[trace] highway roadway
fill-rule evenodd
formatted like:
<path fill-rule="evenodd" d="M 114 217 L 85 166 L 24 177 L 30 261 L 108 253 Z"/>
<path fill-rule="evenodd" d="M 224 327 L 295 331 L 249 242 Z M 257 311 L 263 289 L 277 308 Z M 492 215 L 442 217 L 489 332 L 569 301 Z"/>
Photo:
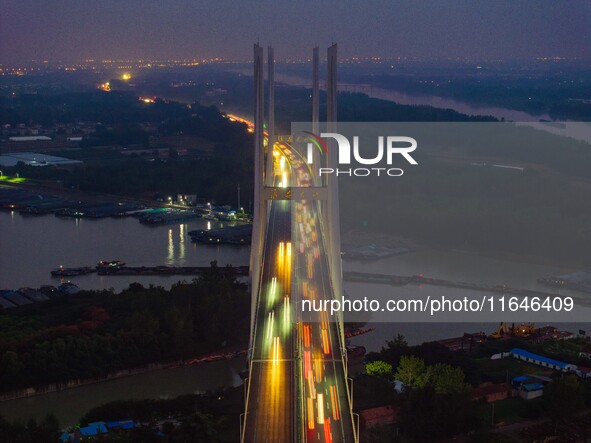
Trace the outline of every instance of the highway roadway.
<path fill-rule="evenodd" d="M 301 299 L 316 300 L 331 299 L 333 294 L 324 242 L 325 230 L 320 220 L 318 201 L 271 200 L 269 204 L 269 213 L 265 238 L 261 285 L 258 297 L 252 355 L 247 383 L 247 396 L 243 432 L 243 442 L 354 442 L 353 424 L 349 404 L 348 386 L 345 377 L 344 343 L 340 342 L 339 324 L 325 312 L 301 312 Z M 311 173 L 308 166 L 292 146 L 277 143 L 274 152 L 275 186 L 282 187 L 296 186 L 301 187 L 311 186 Z"/>
<path fill-rule="evenodd" d="M 341 342 L 340 325 L 335 317 L 330 317 L 326 311 L 303 312 L 299 304 L 296 308 L 298 319 L 298 338 L 296 342 L 298 349 L 301 385 L 299 391 L 302 410 L 302 422 L 304 441 L 313 442 L 354 442 L 354 437 L 347 382 L 345 378 L 345 344 Z M 305 299 L 313 301 L 330 300 L 335 296 L 330 279 L 329 264 L 325 246 L 326 230 L 321 221 L 319 201 L 295 201 L 292 222 L 292 241 L 294 245 L 294 299 L 300 303 Z M 294 148 L 290 146 L 290 160 L 296 185 L 300 187 L 312 186 L 312 173 L 303 158 Z"/>

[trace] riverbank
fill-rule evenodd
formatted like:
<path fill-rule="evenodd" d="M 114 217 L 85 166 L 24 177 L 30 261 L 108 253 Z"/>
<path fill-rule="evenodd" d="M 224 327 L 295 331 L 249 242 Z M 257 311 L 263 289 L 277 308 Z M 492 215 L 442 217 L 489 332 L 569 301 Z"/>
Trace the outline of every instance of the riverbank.
<path fill-rule="evenodd" d="M 234 350 L 221 350 L 215 353 L 187 359 L 163 363 L 152 363 L 138 367 L 119 370 L 103 376 L 99 377 L 83 379 L 74 379 L 62 382 L 49 384 L 44 386 L 26 388 L 10 391 L 0 393 L 0 402 L 2 402 L 52 393 L 110 381 L 150 372 L 168 369 L 173 369 L 190 365 L 203 364 L 219 361 L 235 359 L 246 354 L 245 350 L 237 348 Z"/>
<path fill-rule="evenodd" d="M 239 357 L 231 360 L 216 361 L 206 364 L 174 367 L 150 371 L 115 379 L 35 396 L 0 402 L 0 415 L 8 419 L 26 421 L 32 418 L 41 420 L 49 413 L 55 414 L 62 427 L 75 425 L 84 414 L 94 408 L 112 401 L 174 398 L 181 395 L 202 393 L 226 386 L 239 386 L 242 382 L 239 373 L 244 367 L 244 358 Z"/>

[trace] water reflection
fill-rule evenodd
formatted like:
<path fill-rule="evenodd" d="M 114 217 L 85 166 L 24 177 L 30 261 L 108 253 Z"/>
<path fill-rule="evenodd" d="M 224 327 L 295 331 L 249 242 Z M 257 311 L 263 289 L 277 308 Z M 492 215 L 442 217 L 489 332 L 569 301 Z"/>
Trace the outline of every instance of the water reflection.
<path fill-rule="evenodd" d="M 175 259 L 174 251 L 175 249 L 174 244 L 173 233 L 172 228 L 168 228 L 168 249 L 167 264 L 171 264 L 174 263 L 174 257 Z"/>
<path fill-rule="evenodd" d="M 168 265 L 184 265 L 186 260 L 186 246 L 187 224 L 180 224 L 178 227 L 178 233 L 173 232 L 176 228 L 176 227 L 168 229 L 167 238 L 167 256 L 166 260 Z"/>
<path fill-rule="evenodd" d="M 0 285 L 7 288 L 34 287 L 59 284 L 59 279 L 51 277 L 49 271 L 62 263 L 66 267 L 91 266 L 101 260 L 122 259 L 130 266 L 207 266 L 214 259 L 224 264 L 245 265 L 249 259 L 249 248 L 239 248 L 228 246 L 217 248 L 207 245 L 192 243 L 188 235 L 191 230 L 206 229 L 216 229 L 220 222 L 201 219 L 192 220 L 188 223 L 149 227 L 142 225 L 134 218 L 107 218 L 99 220 L 89 220 L 57 217 L 50 215 L 35 217 L 24 217 L 16 211 L 12 213 L 0 211 L 0 244 L 3 250 L 12 253 L 0 255 Z M 155 284 L 168 287 L 180 278 L 176 276 L 102 276 L 95 273 L 81 276 L 67 277 L 83 289 L 107 289 L 112 287 L 118 290 L 127 288 L 130 283 Z"/>
<path fill-rule="evenodd" d="M 182 225 L 179 225 L 179 260 L 183 265 L 185 261 L 185 229 L 186 225 L 184 224 L 180 224 Z"/>

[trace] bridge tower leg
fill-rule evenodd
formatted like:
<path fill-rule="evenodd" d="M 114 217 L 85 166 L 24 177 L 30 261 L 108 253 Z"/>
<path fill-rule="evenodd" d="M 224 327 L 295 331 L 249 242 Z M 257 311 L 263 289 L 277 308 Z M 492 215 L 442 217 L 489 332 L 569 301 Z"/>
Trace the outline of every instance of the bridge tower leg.
<path fill-rule="evenodd" d="M 317 46 L 313 48 L 313 56 L 312 60 L 313 62 L 312 85 L 312 132 L 318 135 L 319 127 L 319 47 Z"/>
<path fill-rule="evenodd" d="M 313 55 L 312 60 L 313 64 L 312 79 L 312 132 L 315 134 L 319 134 L 319 100 L 320 102 L 319 93 L 319 47 L 317 46 L 313 48 Z M 312 164 L 314 183 L 317 187 L 322 185 L 318 172 L 318 169 L 320 165 L 320 155 L 316 150 L 312 150 L 312 157 L 313 161 Z"/>
<path fill-rule="evenodd" d="M 325 216 L 328 238 L 328 255 L 330 263 L 330 275 L 335 297 L 339 298 L 343 295 L 340 230 L 338 177 L 335 173 L 327 176 L 328 197 Z M 327 51 L 327 132 L 337 132 L 337 44 L 332 44 Z M 338 150 L 333 140 L 330 140 L 327 165 L 329 168 L 338 169 Z M 338 323 L 340 345 L 346 357 L 343 318 L 342 311 Z"/>
<path fill-rule="evenodd" d="M 273 157 L 272 153 L 275 140 L 275 92 L 274 69 L 274 50 L 270 45 L 268 48 L 268 124 L 267 128 L 268 132 L 268 146 L 267 150 L 266 173 L 265 186 L 272 186 L 273 170 Z"/>
<path fill-rule="evenodd" d="M 251 323 L 250 340 L 248 356 L 249 361 L 252 354 L 257 307 L 257 299 L 259 290 L 261 265 L 260 259 L 263 251 L 264 231 L 267 220 L 267 206 L 262 194 L 264 185 L 264 95 L 263 48 L 255 43 L 254 48 L 254 92 L 255 96 L 254 119 L 254 136 L 255 140 L 254 147 L 254 169 L 255 181 L 254 190 L 253 223 L 250 264 L 251 310 Z"/>

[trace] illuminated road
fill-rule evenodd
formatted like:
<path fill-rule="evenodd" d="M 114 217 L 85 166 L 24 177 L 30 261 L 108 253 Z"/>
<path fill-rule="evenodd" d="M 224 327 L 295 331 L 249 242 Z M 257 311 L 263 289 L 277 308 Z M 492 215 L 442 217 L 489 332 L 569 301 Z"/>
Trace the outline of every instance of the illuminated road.
<path fill-rule="evenodd" d="M 258 298 L 252 354 L 250 364 L 245 422 L 243 440 L 249 442 L 288 442 L 295 441 L 295 404 L 293 400 L 295 393 L 295 360 L 294 355 L 295 327 L 291 297 L 292 255 L 291 236 L 291 201 L 270 201 L 269 206 L 269 217 L 264 241 L 261 286 Z M 288 179 L 288 171 L 284 158 L 277 166 L 276 183 L 285 187 Z"/>
<path fill-rule="evenodd" d="M 291 245 L 289 241 L 291 232 L 290 203 L 283 201 L 271 202 L 269 221 L 265 242 L 262 286 L 257 309 L 257 318 L 250 372 L 245 433 L 245 441 L 260 442 L 291 442 L 294 428 L 294 404 L 291 400 L 294 392 L 293 324 L 290 301 Z"/>
<path fill-rule="evenodd" d="M 352 418 L 350 412 L 348 388 L 345 379 L 344 344 L 340 342 L 339 324 L 324 311 L 303 312 L 298 304 L 297 310 L 299 317 L 297 342 L 301 377 L 302 385 L 300 391 L 305 442 L 354 442 Z M 324 242 L 325 232 L 319 212 L 318 201 L 298 201 L 294 203 L 292 238 L 294 245 L 294 299 L 299 301 L 307 299 L 319 301 L 333 298 L 334 294 L 329 275 L 329 263 Z M 286 151 L 291 152 L 290 163 L 294 171 L 296 186 L 301 187 L 311 186 L 311 172 L 301 156 L 293 148 Z"/>
<path fill-rule="evenodd" d="M 244 442 L 355 442 L 342 350 L 345 344 L 340 342 L 339 324 L 329 320 L 324 312 L 301 312 L 301 299 L 331 299 L 333 294 L 324 242 L 325 230 L 320 222 L 318 201 L 270 200 L 264 241 L 261 286 L 259 291 L 247 390 L 246 410 L 242 437 Z M 276 144 L 274 151 L 274 187 L 311 187 L 309 168 L 300 155 L 290 145 Z"/>

